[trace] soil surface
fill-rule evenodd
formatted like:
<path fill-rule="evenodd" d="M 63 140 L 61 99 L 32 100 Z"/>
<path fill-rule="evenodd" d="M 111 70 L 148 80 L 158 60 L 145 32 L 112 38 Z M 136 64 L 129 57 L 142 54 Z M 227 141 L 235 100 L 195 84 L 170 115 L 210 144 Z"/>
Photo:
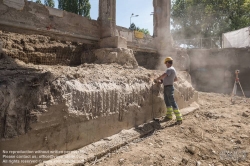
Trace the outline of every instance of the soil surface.
<path fill-rule="evenodd" d="M 235 105 L 231 103 L 229 95 L 199 92 L 199 98 L 200 110 L 192 113 L 185 117 L 183 125 L 173 125 L 174 121 L 168 122 L 168 126 L 162 130 L 158 130 L 146 137 L 138 139 L 121 148 L 120 149 L 108 154 L 104 157 L 91 163 L 87 163 L 87 165 L 110 166 L 117 166 L 121 165 L 132 166 L 166 166 L 170 165 L 211 166 L 234 166 L 238 165 L 245 166 L 250 166 L 250 118 L 250 102 L 248 98 L 246 103 L 244 98 L 236 97 Z"/>

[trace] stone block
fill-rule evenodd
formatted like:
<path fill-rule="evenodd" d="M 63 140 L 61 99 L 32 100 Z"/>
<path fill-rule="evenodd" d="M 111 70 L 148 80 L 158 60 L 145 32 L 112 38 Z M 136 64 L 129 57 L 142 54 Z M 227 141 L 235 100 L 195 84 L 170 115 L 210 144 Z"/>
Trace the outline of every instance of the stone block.
<path fill-rule="evenodd" d="M 61 10 L 53 8 L 46 6 L 46 7 L 48 10 L 50 15 L 56 16 L 59 17 L 63 17 L 63 10 Z"/>
<path fill-rule="evenodd" d="M 102 64 L 107 64 L 116 63 L 122 65 L 126 65 L 127 67 L 136 68 L 138 67 L 138 64 L 134 56 L 133 51 L 133 50 L 125 48 L 103 48 L 95 50 L 94 51 L 94 56 L 95 56 L 97 60 L 96 59 L 95 63 Z"/>
<path fill-rule="evenodd" d="M 23 9 L 25 4 L 24 0 L 3 0 L 3 3 L 9 7 L 14 8 L 18 10 L 22 10 Z"/>
<path fill-rule="evenodd" d="M 100 43 L 100 47 L 103 48 L 127 48 L 127 42 L 125 38 L 118 36 L 113 36 L 115 37 L 110 37 L 101 39 Z"/>

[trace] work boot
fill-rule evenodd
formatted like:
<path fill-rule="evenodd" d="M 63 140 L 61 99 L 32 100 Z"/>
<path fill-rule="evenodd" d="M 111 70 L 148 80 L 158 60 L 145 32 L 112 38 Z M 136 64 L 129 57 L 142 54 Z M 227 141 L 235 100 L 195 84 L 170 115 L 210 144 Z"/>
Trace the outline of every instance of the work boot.
<path fill-rule="evenodd" d="M 172 117 L 173 111 L 172 107 L 167 107 L 167 111 L 165 119 L 166 117 L 172 120 Z"/>
<path fill-rule="evenodd" d="M 182 115 L 179 110 L 178 108 L 176 109 L 173 110 L 173 111 L 176 117 L 177 122 L 180 121 L 184 120 L 182 119 Z"/>
<path fill-rule="evenodd" d="M 168 117 L 169 116 L 165 116 L 163 120 L 163 122 L 171 121 L 173 119 Z"/>
<path fill-rule="evenodd" d="M 178 120 L 178 122 L 177 120 L 175 124 L 177 125 L 181 125 L 182 124 L 182 120 Z"/>
<path fill-rule="evenodd" d="M 156 118 L 154 118 L 152 119 L 156 122 L 160 122 L 160 119 Z"/>

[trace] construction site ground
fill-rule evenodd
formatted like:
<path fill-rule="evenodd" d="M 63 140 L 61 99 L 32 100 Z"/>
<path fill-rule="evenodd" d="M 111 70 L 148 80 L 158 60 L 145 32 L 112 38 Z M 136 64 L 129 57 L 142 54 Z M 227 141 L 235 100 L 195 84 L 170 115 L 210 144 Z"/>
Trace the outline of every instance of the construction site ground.
<path fill-rule="evenodd" d="M 250 99 L 245 100 L 244 98 L 236 97 L 236 102 L 232 104 L 230 95 L 199 92 L 199 98 L 198 103 L 201 108 L 185 116 L 182 125 L 174 125 L 175 121 L 165 122 L 163 128 L 157 128 L 147 135 L 140 138 L 134 139 L 106 153 L 101 158 L 97 157 L 86 163 L 82 162 L 75 165 L 120 166 L 173 166 L 177 165 L 204 166 L 250 166 Z M 68 48 L 67 43 L 61 43 L 60 45 L 52 41 L 48 47 L 47 42 L 47 38 L 39 38 L 43 44 L 37 45 L 38 40 L 32 40 L 24 38 L 15 38 L 15 40 L 8 36 L 2 41 L 9 40 L 3 50 L 11 57 L 16 58 L 26 55 L 23 51 L 23 47 L 34 57 L 34 61 L 27 56 L 26 59 L 14 60 L 7 56 L 0 57 L 0 77 L 4 79 L 0 83 L 7 86 L 3 86 L 0 90 L 0 103 L 4 103 L 5 100 L 15 98 L 12 96 L 21 96 L 16 102 L 22 105 L 17 108 L 17 104 L 12 104 L 13 109 L 9 109 L 9 113 L 13 113 L 13 117 L 19 117 L 25 114 L 20 111 L 21 108 L 30 107 L 40 102 L 40 97 L 46 93 L 50 97 L 50 91 L 46 91 L 48 87 L 47 81 L 51 81 L 56 92 L 61 92 L 56 96 L 62 101 L 61 94 L 68 91 L 65 85 L 61 83 L 78 81 L 86 85 L 85 89 L 89 90 L 109 89 L 122 89 L 129 90 L 139 88 L 142 86 L 151 86 L 150 81 L 157 76 L 159 71 L 149 70 L 142 67 L 135 69 L 130 66 L 123 66 L 115 64 L 83 64 L 77 67 L 73 67 L 56 65 L 54 66 L 42 65 L 24 64 L 25 61 L 39 64 L 41 59 L 37 52 L 33 54 L 34 50 L 43 50 L 46 48 L 58 48 L 56 47 Z M 20 127 L 10 120 L 7 127 L 14 130 L 7 130 L 3 133 L 6 138 L 12 138 L 29 131 L 29 128 Z M 47 106 L 53 105 L 52 100 L 48 98 Z M 8 97 L 4 92 L 14 94 Z M 96 116 L 90 116 L 86 118 L 93 119 Z M 79 115 L 72 110 L 71 114 Z M 181 78 L 179 82 L 186 82 Z M 112 140 L 105 139 L 106 143 Z M 77 85 L 74 89 L 80 89 Z M 64 87 L 57 90 L 56 87 Z M 22 93 L 26 94 L 23 96 L 19 95 Z M 58 83 L 52 80 L 59 80 Z M 46 62 L 51 61 L 48 58 Z M 32 90 L 38 87 L 38 90 Z M 136 109 L 140 107 L 132 107 Z M 6 106 L 6 103 L 1 106 Z M 50 78 L 52 74 L 53 78 Z"/>
<path fill-rule="evenodd" d="M 137 139 L 97 160 L 86 164 L 87 165 L 110 166 L 117 166 L 121 165 L 132 166 L 171 166 L 175 165 L 206 166 L 250 166 L 250 119 L 250 107 L 249 98 L 246 103 L 244 98 L 237 97 L 235 104 L 231 103 L 229 95 L 210 93 L 199 92 L 199 101 L 200 109 L 191 113 L 184 117 L 184 123 L 181 125 L 174 125 L 174 121 L 167 122 L 166 128 L 157 130 L 145 137 Z"/>

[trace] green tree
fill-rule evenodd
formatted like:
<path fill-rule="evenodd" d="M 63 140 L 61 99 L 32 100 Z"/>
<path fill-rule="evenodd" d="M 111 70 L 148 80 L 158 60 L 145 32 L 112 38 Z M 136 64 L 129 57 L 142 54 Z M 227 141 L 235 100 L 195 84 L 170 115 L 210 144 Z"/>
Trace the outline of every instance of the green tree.
<path fill-rule="evenodd" d="M 55 6 L 54 0 L 44 0 L 44 5 L 47 6 L 54 8 Z"/>
<path fill-rule="evenodd" d="M 36 3 L 41 4 L 42 4 L 41 0 L 36 0 Z"/>
<path fill-rule="evenodd" d="M 171 20 L 171 24 L 173 28 L 172 33 L 175 40 L 181 39 L 194 38 L 198 38 L 219 37 L 223 33 L 246 27 L 250 25 L 250 0 L 201 0 L 203 1 L 195 0 L 173 0 L 172 3 Z"/>
<path fill-rule="evenodd" d="M 66 11 L 70 12 L 90 18 L 90 13 L 91 5 L 89 1 L 90 0 L 58 0 L 58 8 Z"/>
<path fill-rule="evenodd" d="M 145 34 L 151 35 L 150 34 L 150 33 L 148 29 L 147 29 L 141 28 L 143 29 L 139 29 L 139 31 L 144 33 Z"/>
<path fill-rule="evenodd" d="M 129 28 L 131 30 L 136 30 L 136 25 L 133 23 L 132 22 Z"/>

